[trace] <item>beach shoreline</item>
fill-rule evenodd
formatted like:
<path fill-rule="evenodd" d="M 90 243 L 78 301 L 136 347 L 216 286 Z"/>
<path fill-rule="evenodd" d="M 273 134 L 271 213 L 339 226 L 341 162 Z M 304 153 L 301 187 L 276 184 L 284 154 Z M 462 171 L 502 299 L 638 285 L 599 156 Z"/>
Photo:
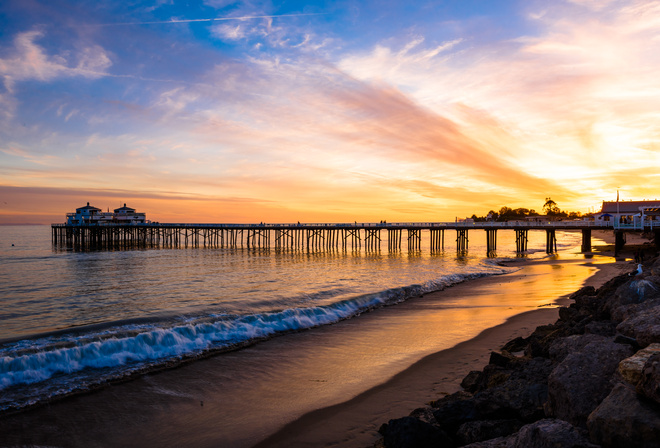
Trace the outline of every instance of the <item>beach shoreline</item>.
<path fill-rule="evenodd" d="M 567 271 L 563 275 L 568 278 L 588 264 L 590 273 L 583 284 L 596 286 L 632 267 L 630 260 L 602 264 L 603 256 L 579 261 L 552 257 L 537 261 L 512 262 L 521 270 L 513 273 L 477 279 L 455 285 L 450 288 L 333 325 L 279 337 L 240 351 L 103 389 L 93 393 L 66 398 L 51 405 L 0 418 L 0 432 L 8 445 L 48 443 L 53 446 L 175 446 L 186 443 L 198 446 L 216 446 L 232 432 L 231 446 L 367 446 L 375 440 L 378 427 L 388 419 L 404 415 L 425 402 L 454 392 L 467 372 L 486 363 L 490 352 L 513 338 L 531 333 L 536 327 L 556 321 L 558 300 L 577 289 L 573 287 L 558 295 L 550 283 L 542 283 L 551 269 Z M 396 362 L 380 366 L 379 362 L 405 350 L 406 344 L 423 344 L 427 335 L 409 335 L 418 328 L 438 326 L 432 319 L 437 307 L 451 307 L 451 298 L 469 294 L 483 300 L 499 290 L 505 296 L 525 285 L 544 295 L 508 313 L 514 315 L 501 319 L 497 315 L 488 317 L 493 322 L 467 340 L 459 340 L 438 351 L 429 345 L 428 352 L 413 362 L 404 356 Z M 366 361 L 375 373 L 368 388 L 345 376 L 340 378 L 342 395 L 338 397 L 330 372 L 323 378 L 319 372 L 329 369 L 337 354 L 351 350 L 374 358 Z M 218 422 L 228 418 L 223 407 L 228 401 L 221 390 L 223 382 L 241 375 L 246 365 L 258 374 L 238 385 L 245 388 L 240 401 L 232 405 L 247 417 L 218 428 Z M 308 401 L 291 410 L 280 388 L 295 387 L 303 381 L 313 385 Z M 402 344 L 389 352 L 369 353 L 377 345 Z M 254 411 L 268 415 L 271 420 L 265 423 Z M 268 363 L 268 369 L 256 364 L 255 360 Z M 309 370 L 307 377 L 299 372 Z"/>
<path fill-rule="evenodd" d="M 515 338 L 528 336 L 539 326 L 554 323 L 558 317 L 558 306 L 564 306 L 571 302 L 568 298 L 573 291 L 556 298 L 552 307 L 543 307 L 511 316 L 503 323 L 486 329 L 473 338 L 441 351 L 430 354 L 396 375 L 387 382 L 367 391 L 347 402 L 311 412 L 290 423 L 258 444 L 254 448 L 312 447 L 323 446 L 362 447 L 371 446 L 379 437 L 378 428 L 389 419 L 403 416 L 424 404 L 451 394 L 461 389 L 460 383 L 469 372 L 487 364 L 491 353 Z M 584 286 L 600 287 L 610 279 L 632 270 L 635 266 L 632 261 L 623 256 L 617 261 L 612 258 L 611 262 L 595 264 L 597 270 L 584 281 Z M 478 283 L 453 285 L 450 294 L 461 294 L 464 289 L 468 290 L 480 284 L 501 284 L 503 280 L 508 280 L 514 285 L 517 277 L 525 274 L 514 273 L 480 279 Z M 374 414 L 374 408 L 383 409 L 379 418 L 372 417 L 366 426 L 361 428 L 356 426 L 356 417 L 369 413 Z M 505 264 L 521 266 L 543 265 L 558 262 L 551 259 L 513 261 Z M 428 299 L 441 294 L 447 294 L 448 290 L 428 294 Z"/>

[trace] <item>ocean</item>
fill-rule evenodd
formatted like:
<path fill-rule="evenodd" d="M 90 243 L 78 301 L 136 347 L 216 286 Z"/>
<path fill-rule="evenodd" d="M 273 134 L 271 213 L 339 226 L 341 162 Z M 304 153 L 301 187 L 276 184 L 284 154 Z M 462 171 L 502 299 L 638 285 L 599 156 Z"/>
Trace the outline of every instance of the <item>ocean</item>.
<path fill-rule="evenodd" d="M 7 226 L 0 229 L 0 412 L 19 409 L 78 391 L 86 391 L 113 380 L 119 380 L 225 352 L 294 331 L 336 323 L 382 307 L 389 306 L 475 278 L 511 272 L 519 268 L 503 266 L 500 262 L 516 258 L 514 231 L 499 231 L 497 258 L 486 257 L 485 231 L 471 230 L 468 254 L 457 254 L 452 230 L 445 233 L 445 252 L 431 254 L 426 234 L 419 251 L 388 251 L 385 239 L 379 251 L 355 250 L 292 250 L 229 248 L 153 248 L 124 250 L 76 251 L 52 246 L 50 226 Z M 557 232 L 560 256 L 578 257 L 581 236 L 579 232 Z M 530 231 L 528 258 L 545 258 L 545 231 Z"/>

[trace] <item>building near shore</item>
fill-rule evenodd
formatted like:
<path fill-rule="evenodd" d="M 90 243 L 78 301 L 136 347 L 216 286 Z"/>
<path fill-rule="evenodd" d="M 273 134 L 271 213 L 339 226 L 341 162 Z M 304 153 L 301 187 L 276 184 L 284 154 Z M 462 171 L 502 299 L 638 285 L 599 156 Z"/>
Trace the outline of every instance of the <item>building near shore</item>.
<path fill-rule="evenodd" d="M 87 201 L 87 205 L 76 209 L 75 213 L 67 213 L 66 218 L 66 225 L 73 225 L 106 224 L 134 224 L 147 223 L 146 214 L 137 212 L 134 208 L 128 207 L 126 204 L 122 207 L 116 209 L 112 212 L 104 212 L 100 209 L 91 205 Z"/>
<path fill-rule="evenodd" d="M 660 222 L 660 200 L 655 200 L 651 201 L 645 200 L 643 201 L 603 201 L 602 207 L 600 212 L 594 215 L 596 221 L 600 221 L 613 222 L 625 225 L 632 225 L 638 227 L 644 224 L 657 221 Z"/>

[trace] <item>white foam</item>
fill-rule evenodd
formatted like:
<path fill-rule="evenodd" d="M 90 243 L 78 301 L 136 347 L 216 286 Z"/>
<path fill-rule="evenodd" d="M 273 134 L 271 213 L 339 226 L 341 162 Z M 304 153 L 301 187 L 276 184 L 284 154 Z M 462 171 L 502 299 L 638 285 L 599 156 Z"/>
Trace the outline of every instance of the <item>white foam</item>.
<path fill-rule="evenodd" d="M 121 331 L 86 334 L 62 338 L 35 341 L 31 347 L 18 351 L 0 353 L 0 391 L 14 386 L 38 383 L 62 375 L 69 375 L 89 369 L 120 368 L 127 366 L 133 370 L 143 364 L 163 362 L 197 355 L 206 351 L 271 336 L 277 333 L 299 330 L 334 323 L 373 308 L 398 302 L 472 278 L 487 275 L 483 272 L 467 275 L 451 275 L 420 285 L 398 288 L 335 303 L 331 305 L 303 308 L 291 308 L 276 312 L 238 316 L 225 316 L 213 321 L 190 320 L 185 323 L 168 327 L 143 326 L 121 327 Z"/>

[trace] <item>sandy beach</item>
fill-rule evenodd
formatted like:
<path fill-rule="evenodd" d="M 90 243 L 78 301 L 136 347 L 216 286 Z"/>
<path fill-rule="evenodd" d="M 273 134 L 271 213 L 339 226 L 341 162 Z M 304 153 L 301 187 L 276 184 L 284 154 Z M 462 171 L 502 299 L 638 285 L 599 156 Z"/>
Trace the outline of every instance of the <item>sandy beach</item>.
<path fill-rule="evenodd" d="M 278 337 L 247 348 L 81 395 L 0 419 L 0 441 L 3 446 L 34 444 L 54 446 L 227 446 L 236 447 L 333 446 L 368 447 L 376 440 L 378 427 L 389 419 L 401 416 L 425 403 L 456 391 L 464 375 L 486 364 L 490 353 L 513 338 L 530 334 L 538 326 L 556 321 L 558 303 L 565 303 L 564 297 L 584 285 L 599 286 L 611 277 L 633 269 L 635 264 L 623 251 L 616 262 L 606 246 L 595 255 L 564 259 L 552 257 L 539 261 L 514 263 L 521 268 L 514 273 L 478 279 L 332 325 Z M 470 297 L 472 308 L 454 308 L 455 302 Z"/>

